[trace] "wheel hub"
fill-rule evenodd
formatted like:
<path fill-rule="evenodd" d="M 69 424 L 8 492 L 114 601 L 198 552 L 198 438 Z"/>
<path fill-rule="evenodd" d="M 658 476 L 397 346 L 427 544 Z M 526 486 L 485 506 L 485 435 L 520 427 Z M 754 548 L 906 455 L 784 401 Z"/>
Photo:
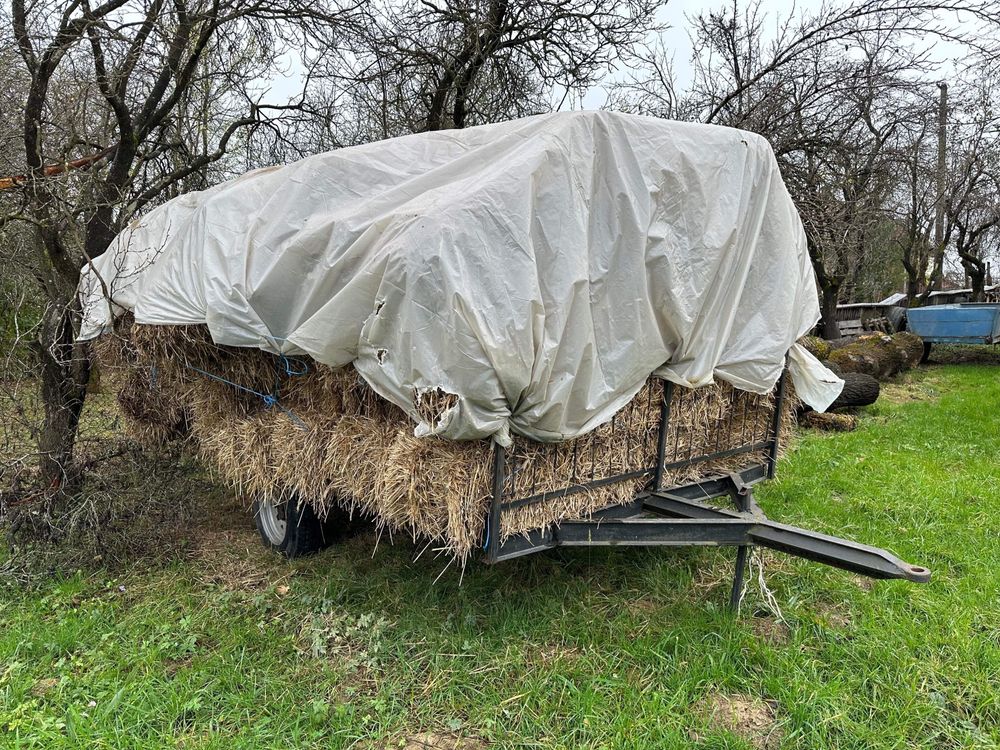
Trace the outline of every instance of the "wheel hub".
<path fill-rule="evenodd" d="M 259 503 L 258 510 L 261 528 L 270 543 L 280 547 L 285 538 L 287 527 L 285 503 L 276 504 L 273 500 L 267 499 Z"/>

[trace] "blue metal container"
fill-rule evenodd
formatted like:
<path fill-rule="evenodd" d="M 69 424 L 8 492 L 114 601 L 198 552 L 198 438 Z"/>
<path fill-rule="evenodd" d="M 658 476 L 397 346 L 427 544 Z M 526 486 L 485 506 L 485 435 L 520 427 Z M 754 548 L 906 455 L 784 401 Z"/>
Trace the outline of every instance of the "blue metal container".
<path fill-rule="evenodd" d="M 919 336 L 927 343 L 946 343 L 987 344 L 1000 343 L 1000 303 L 963 303 L 961 304 L 939 305 L 908 309 L 907 314 L 907 324 L 910 331 Z"/>

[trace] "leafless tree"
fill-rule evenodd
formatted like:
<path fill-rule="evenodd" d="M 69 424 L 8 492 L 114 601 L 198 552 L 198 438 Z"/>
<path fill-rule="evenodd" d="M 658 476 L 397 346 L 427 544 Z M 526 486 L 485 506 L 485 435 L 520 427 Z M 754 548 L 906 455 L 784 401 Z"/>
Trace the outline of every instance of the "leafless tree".
<path fill-rule="evenodd" d="M 949 186 L 945 211 L 948 231 L 958 258 L 971 283 L 973 301 L 983 301 L 988 259 L 996 256 L 1000 239 L 1000 108 L 1000 73 L 991 70 L 988 64 L 972 68 L 969 80 L 965 82 L 964 93 L 952 115 L 951 156 L 948 174 Z"/>
<path fill-rule="evenodd" d="M 364 19 L 346 45 L 322 51 L 311 64 L 316 87 L 330 105 L 321 108 L 329 115 L 326 143 L 355 142 L 425 130 L 462 127 L 550 110 L 550 93 L 585 90 L 621 58 L 627 58 L 649 32 L 656 29 L 655 11 L 663 0 L 423 0 L 414 3 L 368 2 Z"/>
<path fill-rule="evenodd" d="M 909 304 L 914 304 L 929 288 L 928 272 L 933 256 L 933 233 L 935 217 L 935 165 L 936 151 L 933 100 L 918 98 L 915 106 L 910 109 L 908 134 L 899 142 L 895 157 L 897 180 L 896 189 L 889 208 L 892 226 L 890 241 L 906 273 L 905 291 Z"/>
<path fill-rule="evenodd" d="M 799 206 L 808 238 L 810 255 L 820 288 L 824 336 L 837 337 L 836 308 L 843 293 L 851 295 L 864 287 L 863 278 L 873 270 L 872 256 L 884 245 L 887 224 L 885 208 L 896 186 L 893 153 L 908 121 L 906 102 L 912 86 L 899 73 L 918 68 L 920 61 L 890 45 L 885 47 L 885 37 L 863 40 L 848 58 L 822 60 L 822 64 L 809 67 L 812 71 L 826 70 L 814 87 L 823 94 L 815 98 L 809 107 L 797 111 L 797 128 L 792 131 L 792 148 L 784 147 L 778 158 L 787 182 Z"/>
<path fill-rule="evenodd" d="M 221 163 L 236 143 L 244 150 L 254 132 L 279 134 L 260 99 L 259 81 L 267 77 L 280 55 L 306 33 L 332 35 L 351 8 L 310 0 L 105 0 L 13 0 L 0 31 L 0 55 L 18 57 L 17 80 L 23 91 L 14 122 L 20 148 L 8 157 L 6 189 L 0 194 L 2 227 L 18 226 L 27 234 L 15 246 L 16 260 L 29 270 L 40 293 L 41 311 L 32 346 L 37 363 L 44 420 L 37 432 L 39 470 L 46 486 L 67 490 L 75 485 L 74 442 L 91 370 L 88 347 L 76 341 L 80 310 L 76 291 L 82 267 L 105 249 L 124 223 L 145 207 L 177 191 L 203 186 L 208 170 Z"/>
<path fill-rule="evenodd" d="M 947 39 L 977 53 L 997 50 L 1000 9 L 995 3 L 959 0 L 939 2 L 870 0 L 826 4 L 814 13 L 794 13 L 776 19 L 763 12 L 761 3 L 732 0 L 726 7 L 691 17 L 693 50 L 693 82 L 683 91 L 675 82 L 668 53 L 660 46 L 647 47 L 641 64 L 611 92 L 614 106 L 653 115 L 697 120 L 752 130 L 768 137 L 806 225 L 810 251 L 822 295 L 824 333 L 836 336 L 835 309 L 842 294 L 866 285 L 860 272 L 881 266 L 877 261 L 892 231 L 887 207 L 898 195 L 898 153 L 903 143 L 912 141 L 914 101 L 930 69 L 926 39 Z M 975 28 L 954 23 L 960 11 L 967 22 L 980 24 Z M 912 248 L 916 253 L 922 228 L 916 225 Z M 766 22 L 777 20 L 776 31 L 769 39 Z"/>

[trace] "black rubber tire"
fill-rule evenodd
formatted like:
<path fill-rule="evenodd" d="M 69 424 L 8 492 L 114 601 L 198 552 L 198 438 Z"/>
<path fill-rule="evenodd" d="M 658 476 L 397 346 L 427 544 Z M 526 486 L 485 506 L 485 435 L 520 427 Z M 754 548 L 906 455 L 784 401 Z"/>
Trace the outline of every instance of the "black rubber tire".
<path fill-rule="evenodd" d="M 284 536 L 279 540 L 271 538 L 262 522 L 262 505 L 260 501 L 255 501 L 253 506 L 254 522 L 263 542 L 266 546 L 290 559 L 314 554 L 330 546 L 334 538 L 334 529 L 330 528 L 333 518 L 328 518 L 326 524 L 318 518 L 310 505 L 290 498 L 284 505 L 285 521 Z M 331 517 L 337 515 L 331 512 Z"/>

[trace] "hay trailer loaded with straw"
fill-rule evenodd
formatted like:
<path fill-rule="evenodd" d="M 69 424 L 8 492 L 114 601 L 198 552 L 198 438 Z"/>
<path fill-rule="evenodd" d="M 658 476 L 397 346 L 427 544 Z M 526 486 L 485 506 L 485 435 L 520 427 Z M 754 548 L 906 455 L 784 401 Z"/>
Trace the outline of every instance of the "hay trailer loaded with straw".
<path fill-rule="evenodd" d="M 93 339 L 101 367 L 120 382 L 119 401 L 133 434 L 154 444 L 182 438 L 251 502 L 264 541 L 291 557 L 321 548 L 351 512 L 370 516 L 380 528 L 421 539 L 463 565 L 475 555 L 493 563 L 562 546 L 732 545 L 737 551 L 731 603 L 738 604 L 750 548 L 764 546 L 877 578 L 927 581 L 929 572 L 876 548 L 770 521 L 753 500 L 753 485 L 772 477 L 798 401 L 821 411 L 837 397 L 842 383 L 796 342 L 818 320 L 818 300 L 802 227 L 766 140 L 742 131 L 600 112 L 547 115 L 457 131 L 424 133 L 322 154 L 282 167 L 265 169 L 161 205 L 128 228 L 86 269 L 80 286 L 85 315 L 80 338 Z"/>

